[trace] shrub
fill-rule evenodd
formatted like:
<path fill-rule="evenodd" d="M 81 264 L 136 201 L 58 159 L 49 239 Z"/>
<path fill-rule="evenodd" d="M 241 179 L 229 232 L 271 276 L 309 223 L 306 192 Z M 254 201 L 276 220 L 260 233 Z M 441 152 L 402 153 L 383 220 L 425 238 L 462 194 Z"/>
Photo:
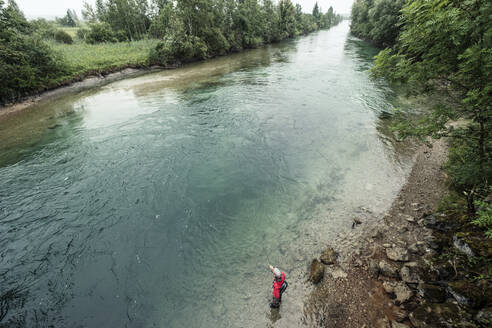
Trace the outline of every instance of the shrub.
<path fill-rule="evenodd" d="M 116 42 L 117 40 L 109 24 L 105 23 L 98 23 L 90 25 L 90 30 L 86 37 L 86 42 L 93 44 L 107 42 Z"/>
<path fill-rule="evenodd" d="M 207 57 L 207 52 L 208 48 L 204 41 L 195 36 L 180 35 L 180 36 L 173 35 L 158 43 L 156 47 L 151 52 L 149 56 L 149 60 L 151 64 L 168 65 L 173 65 L 200 59 L 203 59 Z"/>
<path fill-rule="evenodd" d="M 90 29 L 81 28 L 77 30 L 76 35 L 79 40 L 85 41 L 90 31 L 88 30 Z"/>
<path fill-rule="evenodd" d="M 62 43 L 67 44 L 71 44 L 73 43 L 73 39 L 72 38 L 69 34 L 62 30 L 57 30 L 54 36 L 56 41 Z"/>
<path fill-rule="evenodd" d="M 126 33 L 126 32 L 120 30 L 115 33 L 114 34 L 115 39 L 119 42 L 124 42 L 129 41 L 129 39 Z"/>

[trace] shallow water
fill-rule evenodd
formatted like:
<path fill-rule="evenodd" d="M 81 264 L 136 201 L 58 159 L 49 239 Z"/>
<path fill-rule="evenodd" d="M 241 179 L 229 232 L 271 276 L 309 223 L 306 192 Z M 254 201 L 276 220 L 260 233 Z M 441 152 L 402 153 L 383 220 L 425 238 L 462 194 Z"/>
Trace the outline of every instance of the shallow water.
<path fill-rule="evenodd" d="M 410 165 L 410 153 L 396 147 L 387 131 L 385 115 L 397 101 L 397 97 L 387 86 L 369 79 L 366 72 L 377 49 L 349 35 L 349 23 L 345 21 L 337 27 L 284 43 L 122 81 L 42 103 L 0 122 L 0 293 L 4 294 L 0 309 L 9 308 L 1 322 L 17 323 L 21 326 L 92 327 L 297 327 L 304 320 L 302 310 L 304 296 L 310 287 L 305 283 L 308 260 L 339 233 L 350 229 L 353 216 L 373 218 L 386 209 L 403 182 Z M 268 309 L 272 278 L 267 264 L 279 265 L 287 274 L 290 285 L 283 299 L 279 318 Z"/>

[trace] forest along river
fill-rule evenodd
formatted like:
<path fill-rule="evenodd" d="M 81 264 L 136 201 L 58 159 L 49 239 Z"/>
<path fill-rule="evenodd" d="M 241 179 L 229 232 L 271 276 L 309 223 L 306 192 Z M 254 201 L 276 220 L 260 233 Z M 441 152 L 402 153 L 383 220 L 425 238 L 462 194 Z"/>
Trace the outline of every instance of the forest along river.
<path fill-rule="evenodd" d="M 354 215 L 368 221 L 387 209 L 404 181 L 412 162 L 412 154 L 393 142 L 387 127 L 387 113 L 399 102 L 398 96 L 382 83 L 371 81 L 367 73 L 377 49 L 349 35 L 349 21 L 333 28 L 279 44 L 122 81 L 42 103 L 0 120 L 0 282 L 2 323 L 17 323 L 21 326 L 90 327 L 297 327 L 303 320 L 303 301 L 310 287 L 306 282 L 308 261 L 338 234 L 350 229 Z M 270 262 L 286 271 L 290 285 L 283 299 L 280 317 L 273 317 L 268 306 L 271 294 L 272 274 L 267 270 Z"/>

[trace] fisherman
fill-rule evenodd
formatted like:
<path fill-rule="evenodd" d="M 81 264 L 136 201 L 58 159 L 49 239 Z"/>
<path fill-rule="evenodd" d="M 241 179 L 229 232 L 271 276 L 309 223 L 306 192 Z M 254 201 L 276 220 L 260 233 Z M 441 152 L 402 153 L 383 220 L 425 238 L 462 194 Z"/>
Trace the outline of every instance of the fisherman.
<path fill-rule="evenodd" d="M 273 265 L 269 265 L 269 267 L 273 274 L 274 274 L 273 289 L 272 293 L 273 295 L 272 301 L 270 305 L 271 308 L 279 308 L 280 306 L 281 298 L 283 293 L 286 289 L 288 286 L 287 282 L 285 280 L 285 273 L 281 271 L 277 268 L 272 266 Z"/>

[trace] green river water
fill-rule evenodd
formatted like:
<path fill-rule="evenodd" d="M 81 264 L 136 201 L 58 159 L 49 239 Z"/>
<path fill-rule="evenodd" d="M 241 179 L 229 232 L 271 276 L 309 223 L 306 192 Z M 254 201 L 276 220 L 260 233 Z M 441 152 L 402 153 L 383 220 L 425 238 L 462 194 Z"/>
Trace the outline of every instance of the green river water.
<path fill-rule="evenodd" d="M 372 81 L 367 73 L 377 49 L 349 35 L 349 22 L 345 21 L 336 27 L 283 43 L 121 81 L 41 103 L 0 121 L 0 292 L 5 296 L 1 308 L 7 310 L 0 324 L 25 327 L 298 327 L 303 321 L 303 302 L 311 287 L 306 282 L 308 261 L 338 234 L 350 229 L 354 214 L 370 220 L 386 210 L 404 182 L 411 163 L 411 154 L 392 141 L 385 118 L 398 99 L 393 91 L 380 82 Z M 283 299 L 280 317 L 273 319 L 268 305 L 273 277 L 267 270 L 270 263 L 286 271 L 290 285 Z"/>

